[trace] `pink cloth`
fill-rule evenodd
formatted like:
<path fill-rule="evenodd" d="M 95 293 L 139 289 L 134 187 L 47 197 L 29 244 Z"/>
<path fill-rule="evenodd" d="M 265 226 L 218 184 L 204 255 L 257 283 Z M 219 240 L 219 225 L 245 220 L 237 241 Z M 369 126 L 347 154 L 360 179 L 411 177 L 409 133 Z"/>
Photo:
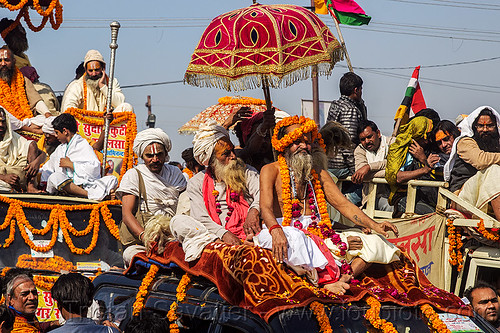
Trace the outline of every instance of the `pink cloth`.
<path fill-rule="evenodd" d="M 350 0 L 332 0 L 332 3 L 334 7 L 337 11 L 343 12 L 347 12 L 357 14 L 365 14 L 364 10 L 354 1 Z"/>
<path fill-rule="evenodd" d="M 319 276 L 319 284 L 326 284 L 335 282 L 339 280 L 340 276 L 340 270 L 332 254 L 329 249 L 326 245 L 321 238 L 316 235 L 312 234 L 305 229 L 299 229 L 303 232 L 314 241 L 320 250 L 327 259 L 328 263 L 324 270 L 318 272 Z"/>
<path fill-rule="evenodd" d="M 263 112 L 256 112 L 249 118 L 241 121 L 241 125 L 243 143 L 246 144 L 249 138 L 254 124 L 263 119 Z"/>
<path fill-rule="evenodd" d="M 230 197 L 231 190 L 227 187 L 226 192 L 226 202 L 234 208 L 234 209 L 229 219 L 225 225 L 225 229 L 231 232 L 244 241 L 246 239 L 246 235 L 243 229 L 243 223 L 245 222 L 249 206 L 242 193 L 240 193 L 236 201 L 232 201 Z M 203 181 L 202 191 L 206 208 L 211 219 L 218 224 L 222 225 L 219 215 L 216 211 L 216 198 L 212 193 L 214 189 L 214 180 L 210 171 L 207 169 Z"/>

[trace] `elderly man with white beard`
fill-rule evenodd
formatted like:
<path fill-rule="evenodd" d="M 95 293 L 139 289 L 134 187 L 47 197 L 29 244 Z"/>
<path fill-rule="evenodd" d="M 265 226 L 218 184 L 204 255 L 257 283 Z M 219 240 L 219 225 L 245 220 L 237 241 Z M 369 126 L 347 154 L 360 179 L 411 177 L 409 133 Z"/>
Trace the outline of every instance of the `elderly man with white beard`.
<path fill-rule="evenodd" d="M 109 78 L 105 72 L 105 64 L 104 59 L 100 52 L 96 50 L 89 50 L 85 56 L 84 63 L 85 74 L 81 77 L 71 82 L 65 90 L 61 106 L 61 112 L 65 112 L 67 109 L 72 107 L 80 109 L 95 111 L 104 111 L 106 106 L 108 90 L 108 82 Z M 125 102 L 125 97 L 116 78 L 113 78 L 113 84 L 111 105 L 115 112 L 133 111 L 133 107 L 129 104 Z"/>
<path fill-rule="evenodd" d="M 186 180 L 179 168 L 166 163 L 169 159 L 168 153 L 172 147 L 170 139 L 162 129 L 156 128 L 151 128 L 138 133 L 134 141 L 133 151 L 145 162 L 127 171 L 124 175 L 116 193 L 118 198 L 122 200 L 122 215 L 123 219 L 120 229 L 120 239 L 124 247 L 123 258 L 126 266 L 136 253 L 145 251 L 151 241 L 157 241 L 170 240 L 171 236 L 169 230 L 170 219 L 175 213 L 179 195 L 186 187 Z"/>
<path fill-rule="evenodd" d="M 368 267 L 372 263 L 388 263 L 399 260 L 399 250 L 381 236 L 364 234 L 358 231 L 346 231 L 338 234 L 332 229 L 334 224 L 336 229 L 338 224 L 330 220 L 326 205 L 327 201 L 343 215 L 368 233 L 372 230 L 387 236 L 388 230 L 398 234 L 397 228 L 389 222 L 378 223 L 372 220 L 346 198 L 339 190 L 328 173 L 317 159 L 312 157 L 311 152 L 324 150 L 323 141 L 313 120 L 303 117 L 294 116 L 281 120 L 275 127 L 272 142 L 273 148 L 279 153 L 278 161 L 262 167 L 260 182 L 261 196 L 260 205 L 265 226 L 258 235 L 258 245 L 272 250 L 274 258 L 279 262 L 285 262 L 294 268 L 306 273 L 311 282 L 324 286 L 328 291 L 343 295 L 349 287 L 349 282 Z"/>
<path fill-rule="evenodd" d="M 231 142 L 227 130 L 213 121 L 210 121 L 200 127 L 193 141 L 193 151 L 195 159 L 207 168 L 190 179 L 187 188 L 191 209 L 190 216 L 178 215 L 171 219 L 170 229 L 173 235 L 181 242 L 186 255 L 185 261 L 193 261 L 199 257 L 203 249 L 208 243 L 219 240 L 226 243 L 237 245 L 249 240 L 261 230 L 259 214 L 259 177 L 257 171 L 236 157 L 234 153 L 234 146 Z"/>

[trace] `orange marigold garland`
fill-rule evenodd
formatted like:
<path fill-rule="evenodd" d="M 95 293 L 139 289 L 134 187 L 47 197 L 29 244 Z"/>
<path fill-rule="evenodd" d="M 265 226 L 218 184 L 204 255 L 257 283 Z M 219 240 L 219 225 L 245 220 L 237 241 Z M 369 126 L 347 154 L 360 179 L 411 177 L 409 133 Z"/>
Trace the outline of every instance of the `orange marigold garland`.
<path fill-rule="evenodd" d="M 272 139 L 272 145 L 274 149 L 278 152 L 282 153 L 285 149 L 295 141 L 302 136 L 307 133 L 312 133 L 312 141 L 317 140 L 320 146 L 324 149 L 324 143 L 319 132 L 316 123 L 311 119 L 301 116 L 300 118 L 296 116 L 285 118 L 277 123 L 275 127 L 274 132 Z M 290 126 L 297 124 L 302 125 L 290 133 L 285 134 L 281 139 L 278 139 L 278 133 L 281 128 Z"/>
<path fill-rule="evenodd" d="M 2 247 L 7 248 L 13 242 L 15 234 L 15 227 L 17 223 L 21 235 L 28 246 L 32 249 L 39 252 L 47 252 L 55 245 L 59 228 L 61 228 L 65 240 L 71 252 L 77 254 L 90 253 L 95 247 L 97 243 L 100 221 L 100 217 L 99 212 L 101 211 L 104 222 L 110 232 L 115 238 L 119 239 L 119 230 L 109 210 L 108 206 L 121 204 L 120 200 L 105 201 L 95 204 L 71 205 L 55 205 L 26 202 L 2 196 L 0 196 L 0 202 L 10 204 L 4 221 L 0 226 L 0 231 L 5 229 L 10 226 L 9 236 L 5 241 Z M 41 229 L 36 229 L 31 225 L 24 214 L 23 207 L 28 208 L 42 210 L 51 210 L 50 216 L 46 226 Z M 82 210 L 91 210 L 91 212 L 88 226 L 83 230 L 76 230 L 70 223 L 66 215 L 66 211 L 80 211 Z M 47 246 L 37 246 L 29 237 L 26 229 L 33 234 L 38 235 L 45 235 L 52 230 L 51 240 Z M 83 249 L 75 247 L 70 235 L 78 237 L 84 236 L 90 233 L 93 230 L 91 242 L 87 248 Z"/>
<path fill-rule="evenodd" d="M 328 317 L 326 314 L 323 304 L 316 301 L 313 301 L 309 306 L 313 312 L 316 317 L 317 320 L 320 328 L 318 332 L 333 333 L 333 331 Z"/>
<path fill-rule="evenodd" d="M 234 105 L 238 104 L 249 105 L 264 105 L 266 104 L 265 100 L 241 96 L 243 97 L 238 97 L 224 96 L 226 97 L 219 98 L 218 101 L 219 104 L 228 105 Z"/>
<path fill-rule="evenodd" d="M 182 172 L 187 174 L 190 180 L 194 175 L 193 171 L 192 171 L 186 167 L 186 168 L 183 169 Z"/>
<path fill-rule="evenodd" d="M 178 318 L 176 311 L 178 307 L 178 303 L 183 302 L 186 297 L 186 292 L 191 281 L 191 276 L 186 272 L 181 279 L 178 286 L 176 290 L 177 294 L 176 295 L 176 301 L 172 303 L 168 312 L 167 317 L 170 323 L 170 333 L 179 333 L 179 327 L 176 322 Z"/>
<path fill-rule="evenodd" d="M 48 291 L 51 291 L 51 289 L 58 278 L 58 276 L 49 276 L 33 275 L 33 280 L 36 286 L 42 289 L 44 289 Z"/>
<path fill-rule="evenodd" d="M 137 128 L 136 117 L 133 112 L 121 112 L 116 114 L 116 116 L 110 124 L 113 125 L 126 121 L 127 123 L 126 137 L 122 167 L 120 171 L 119 182 L 126 171 L 132 168 L 137 164 L 137 157 L 132 149 L 134 140 L 137 134 Z M 92 125 L 99 126 L 104 126 L 104 112 L 73 108 L 69 108 L 64 112 L 72 114 L 75 118 L 81 122 L 85 122 Z M 85 92 L 83 96 L 86 96 Z"/>
<path fill-rule="evenodd" d="M 74 271 L 78 268 L 70 262 L 59 256 L 55 256 L 51 258 L 34 258 L 29 254 L 24 254 L 19 256 L 16 267 L 23 268 L 35 269 L 44 270 L 48 270 L 56 272 L 67 271 Z"/>
<path fill-rule="evenodd" d="M 397 333 L 397 331 L 392 323 L 384 319 L 380 319 L 380 312 L 381 304 L 376 298 L 372 296 L 368 296 L 366 300 L 367 304 L 371 307 L 366 311 L 365 317 L 370 323 L 373 327 L 381 330 L 386 333 Z"/>
<path fill-rule="evenodd" d="M 457 229 L 453 223 L 453 220 L 449 219 L 447 221 L 448 238 L 449 242 L 449 248 L 448 250 L 450 258 L 449 261 L 452 266 L 457 266 L 457 270 L 460 272 L 463 267 L 463 256 L 461 250 L 463 245 L 462 240 L 462 236 L 458 229 Z"/>
<path fill-rule="evenodd" d="M 14 116 L 18 119 L 22 120 L 33 117 L 33 114 L 30 107 L 26 96 L 25 85 L 25 80 L 23 75 L 19 69 L 15 67 L 15 71 L 10 86 L 5 80 L 0 80 L 0 104 Z"/>
<path fill-rule="evenodd" d="M 159 268 L 157 265 L 151 264 L 149 271 L 143 279 L 138 291 L 135 302 L 133 304 L 133 316 L 138 316 L 144 306 L 145 297 L 147 296 L 150 285 L 154 279 L 159 270 Z"/>
<path fill-rule="evenodd" d="M 477 225 L 478 229 L 478 233 L 479 231 L 482 235 L 484 237 L 489 240 L 494 241 L 498 241 L 500 238 L 498 232 L 490 232 L 487 230 L 486 230 L 483 219 L 480 219 L 480 220 Z"/>
<path fill-rule="evenodd" d="M 435 331 L 439 333 L 451 333 L 451 332 L 447 327 L 445 323 L 439 318 L 439 316 L 432 307 L 428 304 L 425 304 L 420 306 L 421 311 L 428 320 L 428 326 L 432 328 Z"/>

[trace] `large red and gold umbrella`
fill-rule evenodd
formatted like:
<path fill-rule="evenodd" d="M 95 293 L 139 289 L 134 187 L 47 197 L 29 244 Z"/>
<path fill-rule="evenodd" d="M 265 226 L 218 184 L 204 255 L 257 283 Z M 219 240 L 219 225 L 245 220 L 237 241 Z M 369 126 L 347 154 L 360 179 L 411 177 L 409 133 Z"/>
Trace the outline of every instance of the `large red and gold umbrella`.
<path fill-rule="evenodd" d="M 221 125 L 225 122 L 231 114 L 243 107 L 247 107 L 254 113 L 262 112 L 266 111 L 266 106 L 264 100 L 241 96 L 231 97 L 233 96 L 228 96 L 221 98 L 219 98 L 218 103 L 207 108 L 198 114 L 178 129 L 179 134 L 194 134 L 198 129 L 201 124 L 205 123 L 208 119 L 212 119 Z M 276 111 L 282 111 L 276 108 L 275 108 Z"/>
<path fill-rule="evenodd" d="M 201 87 L 217 87 L 232 91 L 263 87 L 267 103 L 270 103 L 268 86 L 275 88 L 285 87 L 311 76 L 311 65 L 317 65 L 319 75 L 329 75 L 334 65 L 342 56 L 341 46 L 325 24 L 317 16 L 307 9 L 293 5 L 267 5 L 255 4 L 249 7 L 232 11 L 216 17 L 205 30 L 193 54 L 185 74 L 184 82 Z"/>

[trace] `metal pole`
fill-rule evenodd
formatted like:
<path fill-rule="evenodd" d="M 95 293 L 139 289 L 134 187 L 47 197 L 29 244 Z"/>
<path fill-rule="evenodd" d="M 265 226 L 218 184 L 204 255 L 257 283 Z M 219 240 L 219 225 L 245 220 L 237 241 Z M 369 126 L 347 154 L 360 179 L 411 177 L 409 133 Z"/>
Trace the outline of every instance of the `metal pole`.
<path fill-rule="evenodd" d="M 318 67 L 317 65 L 313 65 L 311 69 L 312 87 L 313 110 L 313 120 L 317 123 L 315 124 L 320 125 L 319 108 L 319 88 L 318 71 Z M 315 1 L 311 0 L 311 3 L 313 14 L 315 10 Z"/>
<path fill-rule="evenodd" d="M 103 157 L 102 174 L 104 177 L 107 163 L 107 152 L 108 146 L 109 128 L 110 124 L 108 119 L 106 113 L 112 112 L 111 107 L 112 96 L 112 92 L 114 76 L 114 72 L 116 51 L 118 47 L 117 41 L 118 33 L 120 26 L 119 22 L 115 21 L 110 24 L 111 32 L 111 42 L 109 46 L 111 50 L 110 66 L 109 71 L 108 85 L 107 96 L 106 111 L 104 120 L 105 124 L 104 132 L 105 130 L 104 142 Z"/>

